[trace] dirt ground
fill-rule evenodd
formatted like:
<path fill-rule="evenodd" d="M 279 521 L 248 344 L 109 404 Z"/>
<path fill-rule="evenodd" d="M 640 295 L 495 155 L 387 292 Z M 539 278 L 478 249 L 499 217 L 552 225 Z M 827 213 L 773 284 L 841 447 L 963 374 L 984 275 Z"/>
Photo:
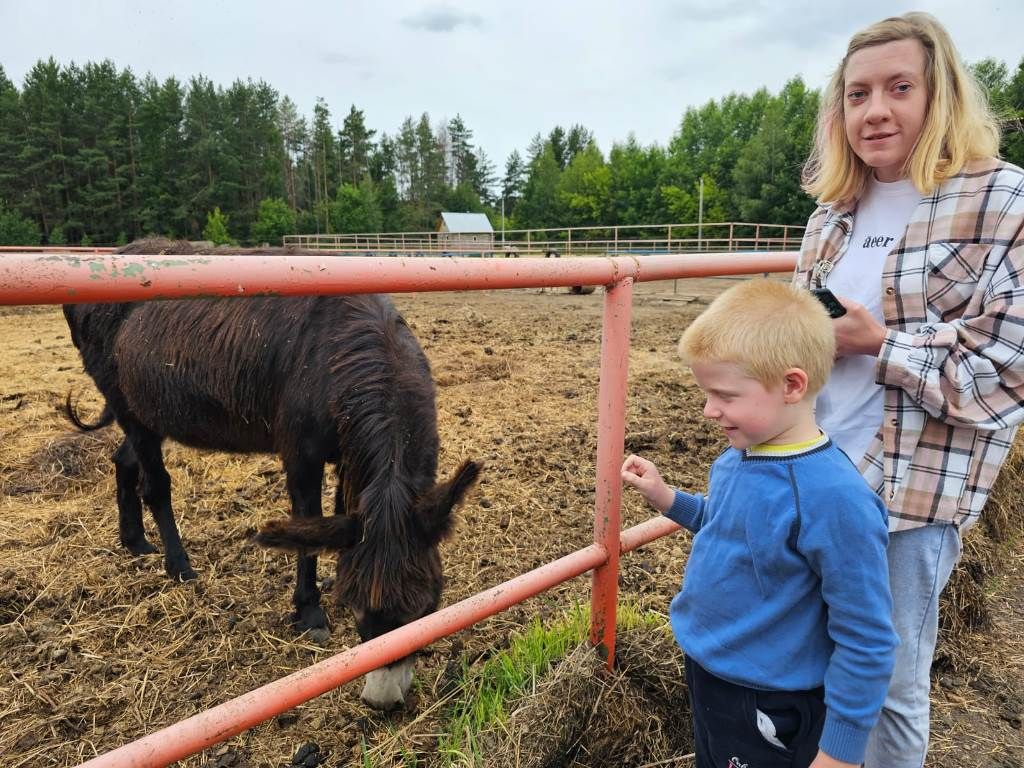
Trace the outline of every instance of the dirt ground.
<path fill-rule="evenodd" d="M 200 579 L 180 585 L 165 578 L 160 554 L 134 558 L 118 545 L 111 454 L 121 435 L 116 427 L 87 435 L 76 434 L 58 411 L 69 389 L 76 391 L 84 417 L 96 416 L 101 402 L 79 363 L 59 307 L 0 308 L 0 748 L 4 766 L 71 766 L 358 643 L 351 615 L 328 606 L 333 632 L 325 648 L 295 637 L 287 624 L 295 566 L 289 555 L 258 549 L 249 539 L 261 524 L 287 514 L 287 495 L 276 458 L 205 453 L 175 445 L 165 447 L 179 527 Z M 398 295 L 395 300 L 424 346 L 437 380 L 443 475 L 468 458 L 486 462 L 483 478 L 460 511 L 455 533 L 442 547 L 448 583 L 443 602 L 449 604 L 591 543 L 602 291 L 586 296 L 522 290 Z M 377 761 L 430 765 L 436 740 L 430 729 L 443 710 L 462 659 L 482 659 L 507 644 L 507 636 L 536 616 L 551 617 L 588 598 L 589 578 L 579 578 L 430 647 L 420 655 L 414 692 L 403 710 L 383 716 L 361 705 L 357 680 L 182 763 L 191 766 L 363 765 L 367 752 Z M 1024 556 L 1009 554 L 987 588 L 992 621 L 970 636 L 966 661 L 935 673 L 932 765 L 949 768 L 1024 766 Z M 626 449 L 653 457 L 673 484 L 703 489 L 708 466 L 725 443 L 701 418 L 701 395 L 673 351 L 681 329 L 728 280 L 677 281 L 636 286 Z M 678 585 L 689 540 L 679 533 L 622 558 L 621 598 L 663 612 Z M 635 494 L 625 494 L 623 527 L 652 516 Z M 321 557 L 319 576 L 329 584 L 334 562 Z M 148 535 L 159 541 L 147 515 Z"/>

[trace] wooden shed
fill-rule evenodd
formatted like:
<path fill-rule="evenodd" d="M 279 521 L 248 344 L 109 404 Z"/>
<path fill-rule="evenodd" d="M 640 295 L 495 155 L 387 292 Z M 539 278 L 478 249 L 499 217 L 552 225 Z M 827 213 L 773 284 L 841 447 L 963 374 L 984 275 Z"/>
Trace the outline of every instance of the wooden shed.
<path fill-rule="evenodd" d="M 494 231 L 487 216 L 481 213 L 466 213 L 442 212 L 438 233 L 438 241 L 442 250 L 454 254 L 479 256 L 492 254 L 494 247 Z"/>

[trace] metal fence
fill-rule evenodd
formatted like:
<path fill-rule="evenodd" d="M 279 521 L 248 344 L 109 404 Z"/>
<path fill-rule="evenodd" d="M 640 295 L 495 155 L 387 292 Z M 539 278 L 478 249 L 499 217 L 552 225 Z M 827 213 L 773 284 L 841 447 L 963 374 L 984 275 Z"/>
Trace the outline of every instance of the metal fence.
<path fill-rule="evenodd" d="M 513 257 L 634 255 L 643 256 L 689 253 L 798 250 L 803 234 L 804 226 L 729 222 L 708 224 L 672 224 L 513 230 L 493 234 L 491 242 L 468 242 L 452 240 L 450 233 L 434 232 L 287 235 L 282 239 L 285 246 L 355 255 L 379 256 L 398 255 L 425 256 L 437 255 L 454 256 Z"/>
<path fill-rule="evenodd" d="M 605 285 L 598 404 L 598 433 L 594 544 L 300 671 L 87 761 L 82 767 L 164 766 L 228 739 L 257 724 L 582 573 L 593 570 L 590 641 L 609 667 L 613 664 L 619 556 L 678 528 L 666 518 L 658 517 L 620 532 L 621 484 L 618 471 L 623 457 L 632 295 L 633 283 L 690 277 L 753 274 L 793 270 L 795 252 L 726 254 L 706 257 L 668 256 L 528 260 L 427 258 L 407 259 L 307 255 L 237 256 L 166 256 L 28 252 L 23 250 L 0 257 L 0 304 L 46 304 L 247 295 L 328 295 L 398 291 L 428 291 Z"/>

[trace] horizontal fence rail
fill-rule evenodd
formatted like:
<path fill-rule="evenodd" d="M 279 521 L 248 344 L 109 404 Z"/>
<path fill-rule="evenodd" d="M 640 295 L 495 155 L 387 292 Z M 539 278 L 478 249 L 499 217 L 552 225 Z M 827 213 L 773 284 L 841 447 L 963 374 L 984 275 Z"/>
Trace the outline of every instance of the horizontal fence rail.
<path fill-rule="evenodd" d="M 435 257 L 403 258 L 317 255 L 231 256 L 190 256 L 83 254 L 67 250 L 41 253 L 23 250 L 0 254 L 0 305 L 69 303 L 228 296 L 274 295 L 278 296 L 592 285 L 605 285 L 598 409 L 598 437 L 594 540 L 591 545 L 379 637 L 86 762 L 88 768 L 152 768 L 163 766 L 226 740 L 248 728 L 580 574 L 593 570 L 590 640 L 610 667 L 613 661 L 619 555 L 678 529 L 678 525 L 660 516 L 620 532 L 621 482 L 618 475 L 624 449 L 625 405 L 633 283 L 692 277 L 790 272 L 797 261 L 794 252 L 716 254 L 698 257 L 688 255 L 529 260 L 491 260 Z"/>
<path fill-rule="evenodd" d="M 796 254 L 791 252 L 622 257 L 545 260 L 484 260 L 465 258 L 372 258 L 323 255 L 249 256 L 207 255 L 188 256 L 54 253 L 42 254 L 19 252 L 0 256 L 0 304 L 52 304 L 223 296 L 275 295 L 280 296 L 493 289 L 586 285 L 611 285 L 630 277 L 635 283 L 713 275 L 737 275 L 792 271 Z"/>
<path fill-rule="evenodd" d="M 465 233 L 421 232 L 289 235 L 282 238 L 285 246 L 373 256 L 384 255 L 459 255 L 491 257 L 526 257 L 618 255 L 664 255 L 686 253 L 793 250 L 800 247 L 804 226 L 727 222 L 703 224 L 669 224 L 515 230 L 490 233 Z"/>

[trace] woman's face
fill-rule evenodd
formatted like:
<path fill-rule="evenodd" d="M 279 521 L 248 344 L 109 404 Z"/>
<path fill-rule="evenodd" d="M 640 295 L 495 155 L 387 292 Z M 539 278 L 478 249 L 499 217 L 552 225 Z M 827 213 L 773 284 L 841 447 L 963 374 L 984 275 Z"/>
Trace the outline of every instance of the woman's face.
<path fill-rule="evenodd" d="M 857 51 L 848 59 L 844 74 L 844 116 L 847 139 L 856 155 L 873 170 L 877 179 L 884 182 L 895 181 L 905 176 L 904 166 L 920 134 L 927 113 L 928 97 L 925 74 L 925 51 L 917 39 L 906 39 L 868 47 Z"/>

